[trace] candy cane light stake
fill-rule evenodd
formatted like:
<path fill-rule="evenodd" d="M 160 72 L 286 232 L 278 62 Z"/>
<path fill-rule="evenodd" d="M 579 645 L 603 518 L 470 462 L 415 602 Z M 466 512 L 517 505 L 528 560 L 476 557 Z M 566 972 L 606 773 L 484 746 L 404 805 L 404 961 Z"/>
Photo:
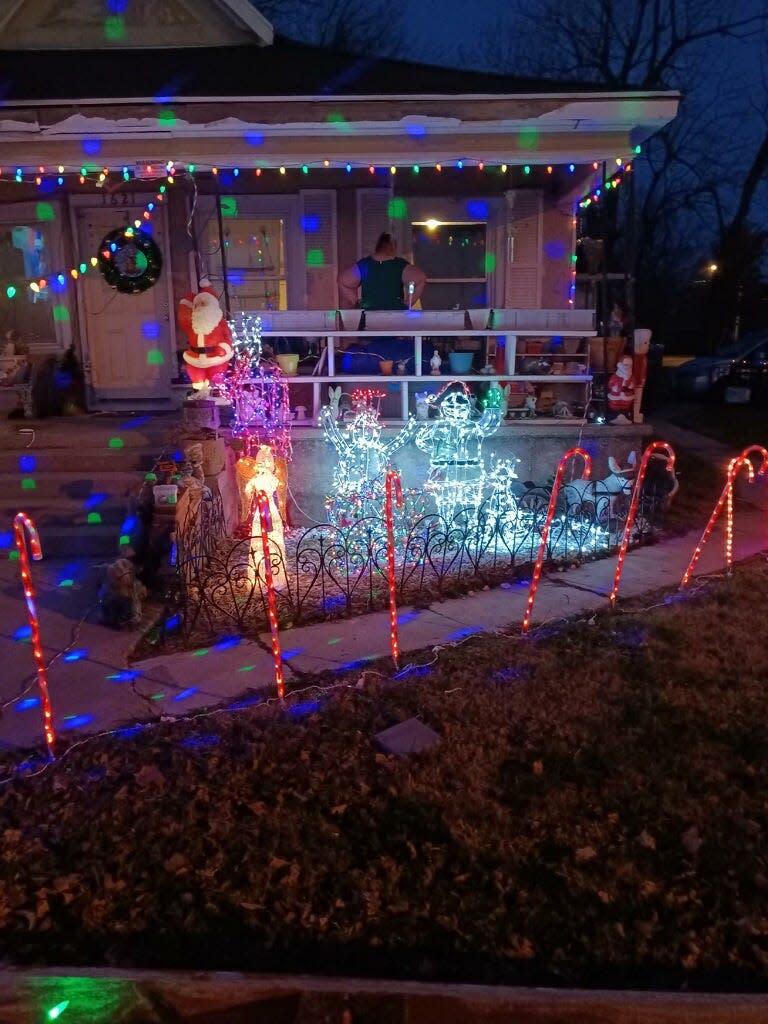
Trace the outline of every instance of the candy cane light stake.
<path fill-rule="evenodd" d="M 394 538 L 393 493 L 393 486 L 398 509 L 403 507 L 403 499 L 401 481 L 399 473 L 395 471 L 388 471 L 385 480 L 385 513 L 387 536 L 387 559 L 390 621 L 390 637 L 392 658 L 396 669 L 399 669 L 399 643 L 397 613 Z"/>
<path fill-rule="evenodd" d="M 726 537 L 725 541 L 726 565 L 730 571 L 733 558 L 733 496 L 736 477 L 742 468 L 746 468 L 749 481 L 753 482 L 755 474 L 749 455 L 753 453 L 761 454 L 762 460 L 758 475 L 762 476 L 768 466 L 768 451 L 760 445 L 753 445 L 744 449 L 740 455 L 731 460 L 728 467 L 725 485 L 709 519 L 680 583 L 681 589 L 687 586 L 704 547 L 725 505 L 726 508 Z"/>
<path fill-rule="evenodd" d="M 630 506 L 621 541 L 613 585 L 609 598 L 612 607 L 617 598 L 622 572 L 637 511 L 644 481 L 648 466 L 652 457 L 659 452 L 667 456 L 667 470 L 674 475 L 675 459 L 675 452 L 668 443 L 660 441 L 654 441 L 645 449 L 639 465 L 630 503 Z"/>
<path fill-rule="evenodd" d="M 20 511 L 14 518 L 15 543 L 19 555 L 21 576 L 27 608 L 28 622 L 31 629 L 32 646 L 43 712 L 43 730 L 50 758 L 54 759 L 55 735 L 51 706 L 49 698 L 47 676 L 40 639 L 39 624 L 35 601 L 35 594 L 31 577 L 27 539 L 31 550 L 33 560 L 38 561 L 42 559 L 42 552 L 38 532 L 31 518 Z"/>
<path fill-rule="evenodd" d="M 277 619 L 275 589 L 271 565 L 271 557 L 269 541 L 269 533 L 272 527 L 269 497 L 265 491 L 259 490 L 256 495 L 259 514 L 261 534 L 265 584 L 267 589 L 268 605 L 268 616 L 270 625 L 271 641 L 277 696 L 281 699 L 285 696 L 285 691 L 278 623 Z"/>
<path fill-rule="evenodd" d="M 567 451 L 560 460 L 555 476 L 544 525 L 541 535 L 541 541 L 531 581 L 526 609 L 522 624 L 522 632 L 526 633 L 530 625 L 531 617 L 545 557 L 549 533 L 554 516 L 558 497 L 564 473 L 568 462 L 576 456 L 580 456 L 584 462 L 583 479 L 590 478 L 592 464 L 590 455 L 582 448 L 576 447 Z"/>

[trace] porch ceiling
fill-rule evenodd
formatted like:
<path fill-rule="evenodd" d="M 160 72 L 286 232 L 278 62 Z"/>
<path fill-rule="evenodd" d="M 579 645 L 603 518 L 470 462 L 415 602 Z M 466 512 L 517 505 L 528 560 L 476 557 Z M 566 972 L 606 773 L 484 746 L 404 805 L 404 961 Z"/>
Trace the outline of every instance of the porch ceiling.
<path fill-rule="evenodd" d="M 540 164 L 630 158 L 632 148 L 675 117 L 679 100 L 677 93 L 622 93 L 471 96 L 329 97 L 174 99 L 172 114 L 145 97 L 120 101 L 32 102 L 3 106 L 0 123 L 4 162 L 21 166 L 62 164 L 68 169 L 78 169 L 85 160 L 107 167 L 172 160 L 179 165 L 193 163 L 202 169 L 212 166 L 295 166 L 320 163 L 368 165 L 450 162 L 456 160 Z M 98 140 L 98 155 L 85 156 L 94 150 L 93 140 Z"/>

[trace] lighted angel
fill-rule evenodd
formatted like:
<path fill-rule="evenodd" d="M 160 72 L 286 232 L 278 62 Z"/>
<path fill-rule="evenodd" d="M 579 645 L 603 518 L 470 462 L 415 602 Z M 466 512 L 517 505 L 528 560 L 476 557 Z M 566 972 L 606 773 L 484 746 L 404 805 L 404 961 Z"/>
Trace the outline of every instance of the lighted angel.
<path fill-rule="evenodd" d="M 482 441 L 497 431 L 501 422 L 502 410 L 499 404 L 490 404 L 476 420 L 472 418 L 473 404 L 469 396 L 460 390 L 446 395 L 439 403 L 439 417 L 428 425 L 423 426 L 415 438 L 417 446 L 430 455 L 430 472 L 425 489 L 434 497 L 439 514 L 449 523 L 462 511 L 468 522 L 473 522 L 482 500 L 485 471 L 482 453 Z"/>
<path fill-rule="evenodd" d="M 244 496 L 254 510 L 248 566 L 249 582 L 255 583 L 259 568 L 263 560 L 263 553 L 259 513 L 253 498 L 260 491 L 264 491 L 268 497 L 272 527 L 268 534 L 272 561 L 272 574 L 275 588 L 279 589 L 286 584 L 285 564 L 284 525 L 280 512 L 279 491 L 281 482 L 276 472 L 274 456 L 268 445 L 260 445 L 254 458 L 248 460 L 251 464 L 251 474 L 244 487 Z"/>

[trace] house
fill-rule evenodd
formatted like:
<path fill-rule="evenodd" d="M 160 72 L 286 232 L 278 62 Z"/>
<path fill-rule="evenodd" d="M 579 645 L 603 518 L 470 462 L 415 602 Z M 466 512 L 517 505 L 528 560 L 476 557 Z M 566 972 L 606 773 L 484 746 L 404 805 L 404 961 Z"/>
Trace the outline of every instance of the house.
<path fill-rule="evenodd" d="M 390 227 L 402 250 L 428 272 L 424 309 L 570 310 L 574 304 L 576 204 L 626 168 L 645 139 L 675 116 L 679 97 L 672 93 L 612 91 L 340 54 L 274 38 L 271 26 L 247 0 L 135 0 L 104 5 L 100 0 L 8 0 L 0 14 L 0 324 L 17 332 L 35 354 L 62 353 L 73 344 L 85 368 L 90 409 L 170 408 L 181 394 L 175 309 L 203 274 L 211 278 L 228 310 L 332 310 L 338 307 L 337 271 L 371 250 L 376 235 Z M 139 221 L 151 233 L 159 259 L 157 280 L 143 292 L 124 293 L 111 288 L 91 263 L 111 232 Z M 129 278 L 147 269 L 145 256 L 123 269 Z"/>

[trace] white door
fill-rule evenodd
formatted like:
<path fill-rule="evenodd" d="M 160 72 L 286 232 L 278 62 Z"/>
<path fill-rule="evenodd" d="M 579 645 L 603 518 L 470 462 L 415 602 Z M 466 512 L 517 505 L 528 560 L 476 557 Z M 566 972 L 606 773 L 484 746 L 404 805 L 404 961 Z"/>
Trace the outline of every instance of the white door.
<path fill-rule="evenodd" d="M 162 254 L 163 266 L 159 280 L 145 292 L 126 294 L 109 287 L 97 269 L 90 268 L 80 282 L 80 311 L 85 365 L 89 371 L 92 404 L 97 407 L 113 405 L 125 408 L 133 401 L 142 407 L 167 405 L 171 399 L 170 382 L 176 373 L 173 328 L 170 312 L 170 270 L 167 251 L 165 209 L 155 211 L 152 222 L 153 237 Z M 84 261 L 98 253 L 102 241 L 108 233 L 141 217 L 144 206 L 120 206 L 100 208 L 80 207 L 77 211 L 79 250 Z"/>

